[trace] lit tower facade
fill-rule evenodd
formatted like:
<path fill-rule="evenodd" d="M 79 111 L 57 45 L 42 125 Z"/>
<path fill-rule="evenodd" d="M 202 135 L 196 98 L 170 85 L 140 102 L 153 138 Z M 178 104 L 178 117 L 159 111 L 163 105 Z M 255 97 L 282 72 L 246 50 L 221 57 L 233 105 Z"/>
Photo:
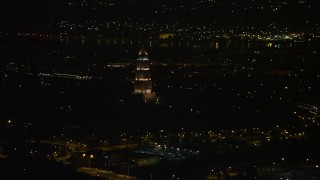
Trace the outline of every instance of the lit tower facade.
<path fill-rule="evenodd" d="M 146 51 L 143 47 L 139 52 L 139 56 L 137 60 L 137 65 L 135 77 L 134 90 L 134 94 L 140 94 L 143 96 L 143 100 L 147 101 L 151 101 L 155 100 L 156 96 L 156 94 L 152 92 L 152 83 L 150 69 L 150 64 L 147 52 Z"/>

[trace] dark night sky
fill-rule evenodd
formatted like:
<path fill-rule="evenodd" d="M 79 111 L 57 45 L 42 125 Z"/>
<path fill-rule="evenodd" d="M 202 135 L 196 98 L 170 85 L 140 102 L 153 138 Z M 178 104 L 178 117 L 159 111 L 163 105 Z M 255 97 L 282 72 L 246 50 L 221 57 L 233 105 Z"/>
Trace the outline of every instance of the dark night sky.
<path fill-rule="evenodd" d="M 160 1 L 135 0 L 131 3 L 126 0 L 121 1 L 99 0 L 102 2 L 110 2 L 116 4 L 113 6 L 102 6 L 95 3 L 100 1 L 89 0 L 86 6 L 83 7 L 79 5 L 71 6 L 67 6 L 65 2 L 75 2 L 79 3 L 81 1 L 67 0 L 51 0 L 47 1 L 39 0 L 31 0 L 27 1 L 19 0 L 5 0 L 0 2 L 0 18 L 2 24 L 17 25 L 24 27 L 28 26 L 29 22 L 39 21 L 44 22 L 55 20 L 71 20 L 75 21 L 92 20 L 107 20 L 117 18 L 141 18 L 158 21 L 172 19 L 178 21 L 209 21 L 213 20 L 223 22 L 237 23 L 238 21 L 249 22 L 262 22 L 297 23 L 301 23 L 307 20 L 311 22 L 320 20 L 317 14 L 319 8 L 314 1 L 306 1 L 307 5 L 300 6 L 295 0 L 288 1 L 287 5 L 276 13 L 269 9 L 263 10 L 242 10 L 246 7 L 251 7 L 255 8 L 265 4 L 264 1 L 249 1 L 245 0 L 239 1 L 231 0 L 217 1 L 211 7 L 209 3 L 203 5 L 196 0 L 192 1 L 168 1 L 164 0 Z M 188 10 L 183 10 L 182 6 L 190 9 Z M 163 12 L 165 5 L 168 9 Z M 164 13 L 154 14 L 156 11 Z M 231 13 L 232 9 L 236 12 Z M 311 4 L 311 8 L 307 7 Z"/>

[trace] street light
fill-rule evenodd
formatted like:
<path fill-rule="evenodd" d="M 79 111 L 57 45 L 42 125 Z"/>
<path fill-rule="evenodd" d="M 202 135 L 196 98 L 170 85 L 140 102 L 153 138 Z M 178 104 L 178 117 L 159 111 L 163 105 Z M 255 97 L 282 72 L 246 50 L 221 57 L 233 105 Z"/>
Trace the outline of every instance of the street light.
<path fill-rule="evenodd" d="M 91 167 L 91 163 L 90 159 L 93 159 L 95 157 L 92 155 L 91 154 L 88 160 L 89 166 L 90 169 Z"/>

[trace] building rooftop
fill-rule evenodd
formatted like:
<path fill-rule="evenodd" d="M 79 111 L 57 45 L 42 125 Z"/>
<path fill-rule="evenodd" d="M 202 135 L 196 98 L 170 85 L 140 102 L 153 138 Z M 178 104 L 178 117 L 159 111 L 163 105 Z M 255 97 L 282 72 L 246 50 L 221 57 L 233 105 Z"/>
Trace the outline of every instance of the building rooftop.
<path fill-rule="evenodd" d="M 148 55 L 145 49 L 142 47 L 139 53 L 139 56 L 148 56 Z"/>

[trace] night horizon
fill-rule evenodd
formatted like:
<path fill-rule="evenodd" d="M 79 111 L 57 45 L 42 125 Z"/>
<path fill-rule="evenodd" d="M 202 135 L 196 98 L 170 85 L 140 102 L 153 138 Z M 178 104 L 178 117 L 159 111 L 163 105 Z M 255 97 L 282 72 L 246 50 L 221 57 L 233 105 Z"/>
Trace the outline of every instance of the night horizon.
<path fill-rule="evenodd" d="M 315 0 L 189 0 L 159 0 L 154 2 L 146 0 L 61 0 L 39 1 L 5 0 L 0 3 L 0 179 L 128 179 L 153 180 L 258 179 L 319 179 L 320 150 L 316 143 L 319 139 L 320 95 L 320 30 L 319 7 Z"/>

